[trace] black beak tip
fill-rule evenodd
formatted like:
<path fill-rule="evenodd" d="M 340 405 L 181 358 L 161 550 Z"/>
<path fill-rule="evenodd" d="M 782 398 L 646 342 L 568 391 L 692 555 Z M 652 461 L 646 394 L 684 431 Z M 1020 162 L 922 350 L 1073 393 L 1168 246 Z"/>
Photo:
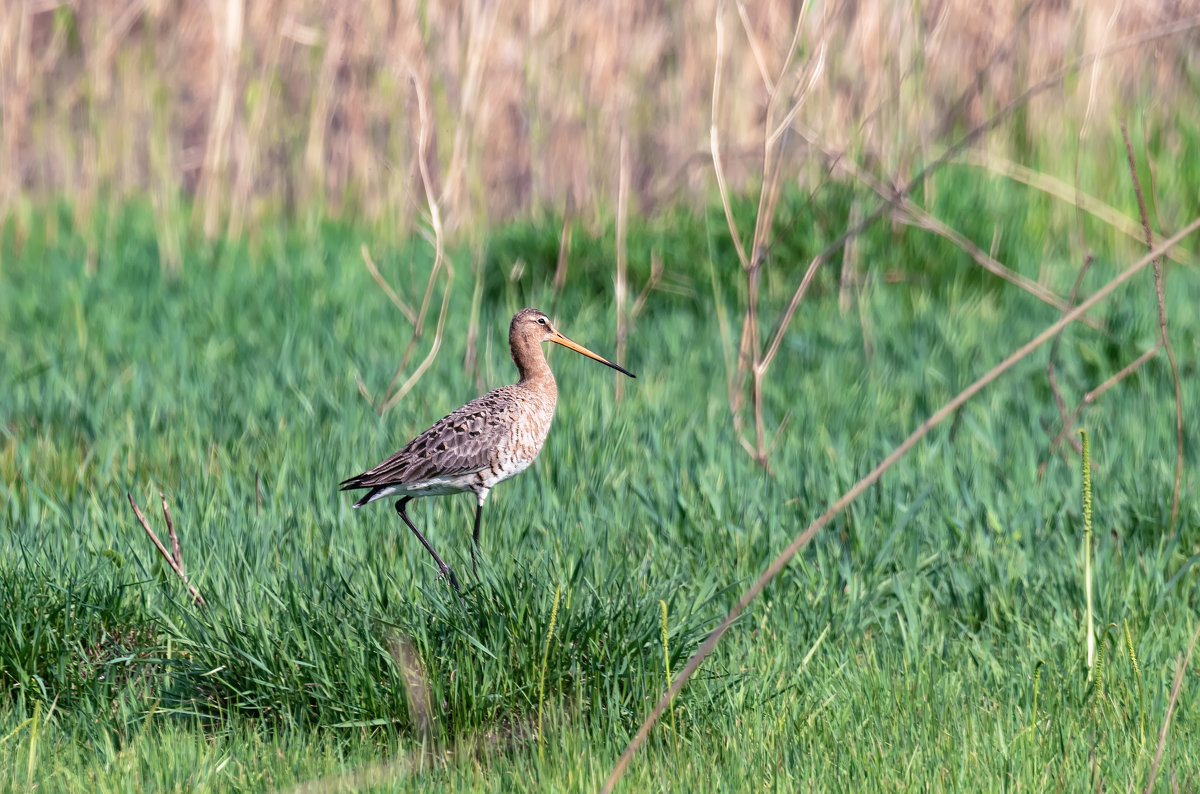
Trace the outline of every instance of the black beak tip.
<path fill-rule="evenodd" d="M 636 379 L 637 376 L 628 370 L 620 366 L 615 364 L 611 364 L 612 368 L 631 378 Z"/>

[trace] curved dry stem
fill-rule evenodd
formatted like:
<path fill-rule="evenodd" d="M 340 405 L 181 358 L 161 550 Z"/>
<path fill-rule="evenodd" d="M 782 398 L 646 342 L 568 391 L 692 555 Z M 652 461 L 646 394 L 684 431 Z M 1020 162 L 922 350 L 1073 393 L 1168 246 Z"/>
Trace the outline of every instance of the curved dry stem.
<path fill-rule="evenodd" d="M 741 241 L 731 207 L 728 188 L 720 155 L 720 137 L 718 119 L 718 112 L 720 104 L 722 74 L 727 56 L 727 46 L 723 21 L 725 6 L 724 0 L 719 0 L 716 15 L 716 49 L 713 84 L 710 135 L 710 146 L 715 175 L 724 213 L 740 262 L 744 268 L 749 267 L 749 261 Z"/>
<path fill-rule="evenodd" d="M 775 86 L 767 69 L 761 46 L 753 31 L 746 9 L 745 3 L 740 0 L 736 0 L 735 4 L 758 71 L 768 94 L 774 93 Z"/>
<path fill-rule="evenodd" d="M 1075 321 L 1146 267 L 1164 249 L 1173 245 L 1200 228 L 1200 216 L 1164 243 L 1161 249 L 1152 250 L 1057 321 L 1011 354 L 944 405 L 911 434 L 868 474 L 861 479 L 791 542 L 744 593 L 727 615 L 700 646 L 684 667 L 673 684 L 660 698 L 614 766 L 602 789 L 606 793 L 611 792 L 623 774 L 634 754 L 646 740 L 650 729 L 742 612 L 825 525 L 876 482 L 932 429 L 1012 367 L 1055 336 L 1060 330 Z"/>

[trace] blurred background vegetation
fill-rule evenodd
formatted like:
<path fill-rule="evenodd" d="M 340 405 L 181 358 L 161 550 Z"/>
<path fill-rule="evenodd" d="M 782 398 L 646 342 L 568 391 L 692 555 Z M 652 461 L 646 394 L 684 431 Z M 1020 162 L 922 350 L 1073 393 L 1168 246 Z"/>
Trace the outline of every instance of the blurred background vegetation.
<path fill-rule="evenodd" d="M 806 132 L 784 150 L 787 181 L 806 193 L 841 175 L 823 154 L 844 152 L 888 184 L 903 184 L 912 167 L 1011 103 L 1020 102 L 1019 118 L 979 140 L 974 152 L 993 168 L 1013 158 L 1092 193 L 1098 180 L 1128 178 L 1108 157 L 1118 116 L 1128 115 L 1137 135 L 1152 135 L 1165 158 L 1197 157 L 1170 121 L 1194 105 L 1196 86 L 1195 2 L 1088 0 L 978 3 L 961 0 L 813 5 L 771 0 L 751 4 L 537 0 L 527 4 L 374 0 L 346 3 L 305 0 L 94 0 L 84 3 L 30 0 L 0 5 L 0 102 L 3 130 L 0 158 L 0 218 L 27 218 L 30 202 L 66 194 L 85 217 L 100 203 L 149 194 L 159 216 L 162 256 L 173 268 L 181 265 L 179 203 L 186 201 L 194 230 L 237 237 L 282 214 L 365 218 L 404 237 L 428 206 L 418 164 L 424 162 L 449 232 L 549 212 L 595 222 L 616 205 L 621 157 L 628 159 L 630 202 L 641 212 L 713 198 L 710 128 L 719 128 L 729 188 L 741 193 L 761 180 L 767 104 L 789 51 L 797 64 L 795 128 Z M 719 60 L 723 101 L 712 111 L 714 74 Z M 1049 77 L 1049 88 L 1021 102 L 1026 91 Z M 1070 153 L 1104 165 L 1078 168 Z"/>

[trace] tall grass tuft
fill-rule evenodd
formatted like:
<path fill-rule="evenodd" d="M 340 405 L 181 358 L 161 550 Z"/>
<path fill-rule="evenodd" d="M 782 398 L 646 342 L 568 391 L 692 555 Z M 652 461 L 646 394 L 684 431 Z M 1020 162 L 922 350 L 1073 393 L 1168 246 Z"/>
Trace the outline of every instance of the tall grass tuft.
<path fill-rule="evenodd" d="M 1105 694 L 1105 674 L 1106 652 L 1109 633 L 1107 626 L 1101 634 L 1099 644 L 1096 650 L 1095 666 L 1093 670 L 1094 686 L 1091 710 L 1094 722 L 1098 716 Z"/>
<path fill-rule="evenodd" d="M 1133 670 L 1138 689 L 1139 699 L 1139 738 L 1140 742 L 1144 743 L 1145 717 L 1144 694 L 1141 674 L 1127 619 L 1124 619 L 1123 624 L 1125 637 L 1127 645 L 1127 649 Z"/>
<path fill-rule="evenodd" d="M 543 719 L 544 690 L 549 649 L 554 632 L 562 589 L 562 585 L 560 581 L 556 587 L 549 625 L 546 637 L 540 671 L 539 682 L 537 730 L 539 761 L 544 757 L 543 749 L 545 744 L 542 733 Z"/>
<path fill-rule="evenodd" d="M 664 658 L 665 687 L 670 690 L 672 682 L 668 636 L 668 608 L 665 600 L 660 600 L 661 614 L 661 635 Z M 670 713 L 672 732 L 675 744 L 676 758 L 678 755 L 678 734 L 674 708 L 674 701 L 673 696 L 670 701 Z"/>
<path fill-rule="evenodd" d="M 1037 710 L 1040 680 L 1042 671 L 1045 665 L 1045 661 L 1039 659 L 1035 667 L 1033 686 L 1033 700 L 1031 712 L 1030 727 L 1031 743 L 1036 743 L 1036 732 Z"/>
<path fill-rule="evenodd" d="M 1095 657 L 1095 647 L 1092 584 L 1092 569 L 1091 565 L 1092 547 L 1092 491 L 1090 461 L 1090 444 L 1086 429 L 1079 429 L 1082 440 L 1082 469 L 1084 525 L 1084 546 L 1083 550 L 1084 582 L 1086 605 L 1086 636 L 1088 681 L 1092 681 L 1092 674 Z"/>
<path fill-rule="evenodd" d="M 35 703 L 30 729 L 29 749 L 27 767 L 27 784 L 31 791 L 33 787 L 33 779 L 37 756 L 38 734 L 38 729 L 41 716 L 41 711 L 42 701 L 38 699 Z"/>

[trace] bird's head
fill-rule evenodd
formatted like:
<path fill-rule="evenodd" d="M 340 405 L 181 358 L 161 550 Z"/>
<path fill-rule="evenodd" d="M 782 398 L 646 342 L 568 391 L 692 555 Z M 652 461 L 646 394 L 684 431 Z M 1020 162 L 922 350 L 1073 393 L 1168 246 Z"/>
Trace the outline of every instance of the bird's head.
<path fill-rule="evenodd" d="M 524 308 L 513 317 L 510 327 L 510 343 L 515 356 L 518 350 L 539 345 L 547 341 L 556 343 L 610 367 L 632 378 L 636 377 L 633 373 L 574 342 L 556 330 L 548 315 L 538 309 Z"/>

